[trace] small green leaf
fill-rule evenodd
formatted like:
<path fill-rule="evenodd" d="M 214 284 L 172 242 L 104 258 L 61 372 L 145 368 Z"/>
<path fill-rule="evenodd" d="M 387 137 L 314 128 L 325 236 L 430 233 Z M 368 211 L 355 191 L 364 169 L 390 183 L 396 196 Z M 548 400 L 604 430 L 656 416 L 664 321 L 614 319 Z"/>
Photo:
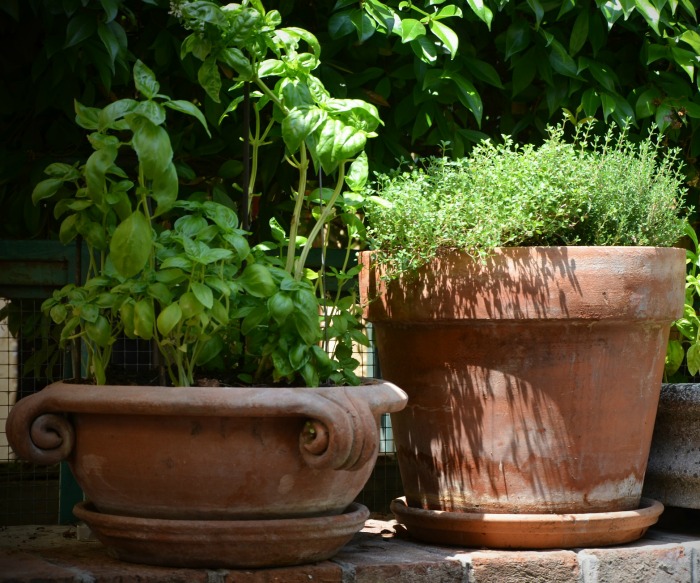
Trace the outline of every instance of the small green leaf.
<path fill-rule="evenodd" d="M 131 113 L 126 116 L 127 121 L 133 132 L 133 147 L 137 154 L 141 168 L 146 178 L 152 179 L 166 171 L 172 160 L 173 152 L 169 137 L 166 130 L 152 122 L 144 116 Z"/>
<path fill-rule="evenodd" d="M 84 106 L 74 99 L 74 107 L 76 114 L 76 123 L 82 128 L 90 130 L 95 130 L 99 129 L 99 118 L 101 110 L 97 108 Z"/>
<path fill-rule="evenodd" d="M 179 184 L 177 173 L 174 163 L 170 162 L 166 167 L 164 171 L 154 176 L 151 185 L 151 196 L 156 203 L 156 206 L 152 216 L 157 217 L 172 209 L 177 200 Z"/>
<path fill-rule="evenodd" d="M 368 179 L 369 173 L 369 168 L 368 159 L 366 153 L 363 151 L 352 163 L 346 175 L 345 180 L 348 186 L 355 192 L 361 192 L 363 189 Z"/>
<path fill-rule="evenodd" d="M 294 309 L 294 303 L 290 296 L 283 292 L 278 292 L 269 298 L 268 303 L 268 310 L 277 323 L 281 326 Z"/>
<path fill-rule="evenodd" d="M 208 56 L 204 61 L 198 71 L 197 76 L 199 84 L 216 103 L 220 103 L 221 101 L 220 94 L 222 83 L 216 60 L 213 56 Z"/>
<path fill-rule="evenodd" d="M 133 76 L 136 88 L 142 95 L 148 99 L 153 99 L 158 94 L 160 87 L 152 70 L 144 64 L 141 60 L 137 60 L 133 69 Z"/>
<path fill-rule="evenodd" d="M 110 256 L 115 267 L 122 276 L 128 278 L 135 276 L 145 267 L 152 253 L 153 236 L 150 222 L 141 211 L 137 210 L 128 218 L 116 227 L 110 245 Z"/>
<path fill-rule="evenodd" d="M 163 103 L 164 106 L 179 112 L 195 117 L 202 125 L 210 138 L 211 136 L 205 117 L 201 110 L 191 102 L 183 100 L 168 100 Z"/>
<path fill-rule="evenodd" d="M 159 302 L 160 305 L 168 305 L 172 303 L 173 294 L 171 290 L 167 285 L 162 282 L 156 282 L 149 285 L 147 289 L 148 295 Z"/>
<path fill-rule="evenodd" d="M 691 376 L 695 376 L 700 370 L 700 344 L 693 343 L 688 349 L 686 356 L 686 360 L 689 372 Z"/>
<path fill-rule="evenodd" d="M 206 285 L 202 283 L 196 282 L 191 282 L 191 289 L 197 299 L 206 309 L 212 309 L 214 300 L 212 290 Z"/>
<path fill-rule="evenodd" d="M 87 192 L 91 199 L 98 205 L 102 205 L 106 192 L 106 174 L 112 166 L 117 156 L 117 149 L 113 147 L 106 147 L 92 153 L 86 163 L 85 172 L 87 187 Z"/>
<path fill-rule="evenodd" d="M 354 157 L 363 149 L 366 143 L 366 138 L 365 134 L 337 119 L 328 119 L 322 126 L 315 153 L 320 161 L 324 171 L 330 174 L 337 168 L 339 163 Z"/>
<path fill-rule="evenodd" d="M 87 322 L 85 325 L 85 330 L 89 339 L 99 346 L 102 347 L 106 347 L 109 345 L 111 337 L 111 327 L 109 321 L 103 315 L 99 315 L 94 322 Z"/>
<path fill-rule="evenodd" d="M 203 312 L 205 308 L 203 304 L 201 304 L 193 292 L 186 292 L 179 298 L 179 304 L 182 310 L 183 318 L 187 320 Z"/>
<path fill-rule="evenodd" d="M 678 371 L 682 364 L 684 356 L 684 351 L 681 343 L 677 340 L 673 340 L 668 343 L 665 362 L 665 375 L 671 375 Z"/>
<path fill-rule="evenodd" d="M 283 139 L 290 153 L 293 154 L 298 151 L 301 145 L 306 139 L 310 135 L 327 119 L 327 115 L 325 111 L 317 107 L 300 107 L 291 111 L 282 121 L 281 127 Z"/>
<path fill-rule="evenodd" d="M 161 335 L 166 336 L 179 324 L 183 316 L 183 312 L 182 309 L 178 303 L 174 303 L 169 305 L 159 313 L 157 320 L 157 328 Z"/>
<path fill-rule="evenodd" d="M 260 263 L 254 263 L 247 266 L 240 277 L 237 281 L 246 292 L 255 297 L 270 297 L 278 290 L 277 285 L 272 277 L 268 268 Z"/>
<path fill-rule="evenodd" d="M 202 339 L 198 351 L 196 359 L 196 364 L 201 366 L 209 362 L 219 355 L 225 347 L 225 343 L 223 339 L 218 335 L 209 336 Z"/>
<path fill-rule="evenodd" d="M 32 193 L 32 201 L 35 205 L 43 200 L 51 197 L 58 192 L 64 183 L 64 179 L 54 178 L 50 178 L 40 181 L 35 187 Z"/>
<path fill-rule="evenodd" d="M 140 299 L 134 306 L 134 334 L 139 337 L 145 340 L 149 340 L 153 337 L 155 320 L 155 315 L 153 303 L 151 299 Z"/>

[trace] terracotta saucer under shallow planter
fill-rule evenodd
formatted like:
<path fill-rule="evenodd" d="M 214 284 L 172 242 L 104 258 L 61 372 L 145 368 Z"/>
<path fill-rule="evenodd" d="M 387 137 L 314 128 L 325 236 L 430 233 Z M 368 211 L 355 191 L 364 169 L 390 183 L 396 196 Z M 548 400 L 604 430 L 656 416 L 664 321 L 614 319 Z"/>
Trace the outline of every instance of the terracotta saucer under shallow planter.
<path fill-rule="evenodd" d="M 401 497 L 392 501 L 391 508 L 398 521 L 403 524 L 411 535 L 420 540 L 433 543 L 472 547 L 540 549 L 609 546 L 638 540 L 651 525 L 655 524 L 663 510 L 662 503 L 643 497 L 639 510 L 572 514 L 505 514 L 450 512 L 420 509 L 408 507 L 405 498 Z"/>
<path fill-rule="evenodd" d="M 114 557 L 128 562 L 179 567 L 230 568 L 254 568 L 264 566 L 288 566 L 325 560 L 337 553 L 360 529 L 369 516 L 369 510 L 363 505 L 354 502 L 341 515 L 286 519 L 240 520 L 177 520 L 136 518 L 97 512 L 88 501 L 75 506 L 74 515 L 88 524 L 99 541 L 105 545 Z"/>

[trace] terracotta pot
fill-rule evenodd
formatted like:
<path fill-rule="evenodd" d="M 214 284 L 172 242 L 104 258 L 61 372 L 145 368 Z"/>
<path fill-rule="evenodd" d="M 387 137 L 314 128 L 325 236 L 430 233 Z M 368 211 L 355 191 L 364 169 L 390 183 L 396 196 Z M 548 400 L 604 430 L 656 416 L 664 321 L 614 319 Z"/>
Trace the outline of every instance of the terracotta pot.
<path fill-rule="evenodd" d="M 416 277 L 385 282 L 371 264 L 371 254 L 362 253 L 361 295 L 375 300 L 366 305 L 366 316 L 373 323 L 383 377 L 402 386 L 410 396 L 406 410 L 391 417 L 403 485 L 409 507 L 440 511 L 494 513 L 590 513 L 638 509 L 655 416 L 670 324 L 683 312 L 685 253 L 682 249 L 650 248 L 533 247 L 498 249 L 484 264 L 458 253 L 444 255 L 419 272 Z"/>
<path fill-rule="evenodd" d="M 93 510 L 104 516 L 120 516 L 136 520 L 196 522 L 199 530 L 203 521 L 243 522 L 342 515 L 368 480 L 378 451 L 380 415 L 403 408 L 407 396 L 391 383 L 374 383 L 359 387 L 307 388 L 195 388 L 90 386 L 56 383 L 16 404 L 7 421 L 8 440 L 19 457 L 43 464 L 67 459 Z M 224 560 L 219 566 L 250 566 L 244 558 L 234 556 Z"/>
<path fill-rule="evenodd" d="M 666 505 L 681 508 L 700 509 L 700 383 L 681 383 L 679 384 L 666 384 L 662 386 L 647 470 L 644 483 L 644 495 L 654 497 Z"/>

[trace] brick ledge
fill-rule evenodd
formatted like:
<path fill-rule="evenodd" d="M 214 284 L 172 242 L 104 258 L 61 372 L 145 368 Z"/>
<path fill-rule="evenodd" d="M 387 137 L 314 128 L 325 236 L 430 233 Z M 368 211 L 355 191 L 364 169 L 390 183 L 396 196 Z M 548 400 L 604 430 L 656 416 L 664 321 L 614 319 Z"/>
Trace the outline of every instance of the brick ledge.
<path fill-rule="evenodd" d="M 517 583 L 534 582 L 579 583 L 700 583 L 700 537 L 680 534 L 652 527 L 641 541 L 609 548 L 539 551 L 505 551 L 466 549 L 428 545 L 408 540 L 394 521 L 369 520 L 364 528 L 333 560 L 311 565 L 289 568 L 254 570 L 173 569 L 124 563 L 109 557 L 101 543 L 78 541 L 75 527 L 57 526 L 22 526 L 0 527 L 0 583 L 56 582 L 85 583 L 395 583 Z"/>

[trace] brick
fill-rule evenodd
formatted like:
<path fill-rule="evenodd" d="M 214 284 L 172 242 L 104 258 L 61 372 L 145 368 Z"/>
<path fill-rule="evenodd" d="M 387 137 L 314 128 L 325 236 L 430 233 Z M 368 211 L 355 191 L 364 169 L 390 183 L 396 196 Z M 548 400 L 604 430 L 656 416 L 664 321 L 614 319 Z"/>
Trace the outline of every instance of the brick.
<path fill-rule="evenodd" d="M 691 556 L 683 546 L 676 544 L 659 545 L 642 543 L 626 546 L 581 551 L 578 556 L 582 574 L 582 583 L 616 583 L 627 582 L 634 583 L 643 581 L 645 583 L 691 583 Z"/>
<path fill-rule="evenodd" d="M 25 583 L 43 581 L 49 581 L 57 583 L 74 582 L 74 571 L 52 564 L 37 556 L 19 551 L 9 550 L 0 550 L 0 580 L 4 583 Z"/>
<path fill-rule="evenodd" d="M 466 583 L 466 573 L 464 565 L 450 558 L 454 553 L 454 549 L 421 544 L 396 538 L 389 529 L 382 532 L 363 532 L 357 535 L 333 560 L 343 566 L 345 574 L 344 583 Z"/>
<path fill-rule="evenodd" d="M 326 561 L 318 564 L 304 565 L 293 567 L 256 570 L 233 570 L 226 572 L 225 576 L 221 581 L 211 580 L 207 583 L 342 583 L 343 572 L 340 565 Z"/>
<path fill-rule="evenodd" d="M 469 583 L 523 583 L 547 581 L 549 583 L 579 583 L 579 567 L 575 552 L 558 550 L 550 551 L 497 551 L 476 551 L 459 557 L 470 564 L 469 575 Z"/>

